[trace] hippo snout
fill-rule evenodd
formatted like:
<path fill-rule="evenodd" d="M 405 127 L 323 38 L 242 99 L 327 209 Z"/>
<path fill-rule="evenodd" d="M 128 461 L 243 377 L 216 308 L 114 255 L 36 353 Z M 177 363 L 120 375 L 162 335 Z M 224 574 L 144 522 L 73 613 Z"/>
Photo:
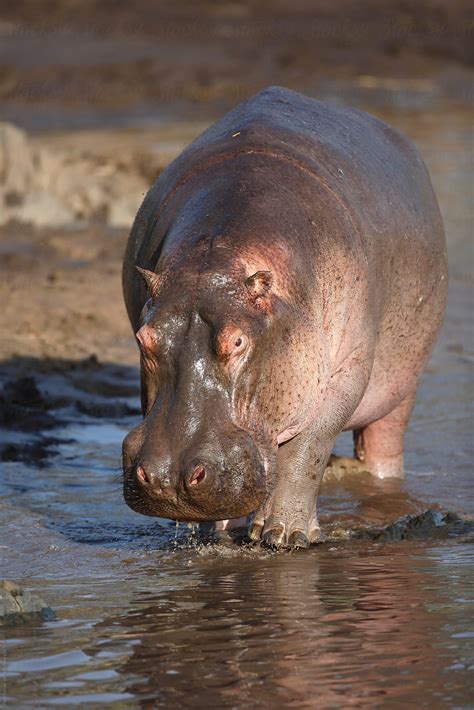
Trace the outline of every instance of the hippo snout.
<path fill-rule="evenodd" d="M 171 484 L 171 476 L 160 472 L 160 467 L 148 462 L 144 462 L 136 467 L 136 476 L 139 486 L 142 486 L 144 491 L 161 498 L 170 500 L 178 505 L 178 486 Z M 212 470 L 212 466 L 207 463 L 192 463 L 184 472 L 182 476 L 182 485 L 189 495 L 202 494 L 204 490 L 208 490 L 214 482 L 215 474 Z"/>
<path fill-rule="evenodd" d="M 210 440 L 198 447 L 189 447 L 183 451 L 165 454 L 163 444 L 153 443 L 140 426 L 125 438 L 123 449 L 124 469 L 124 496 L 127 503 L 132 509 L 143 514 L 183 521 L 213 521 L 244 516 L 256 510 L 264 501 L 266 494 L 266 480 L 265 457 L 260 453 L 251 436 L 239 430 L 233 438 L 226 432 L 221 444 L 215 434 Z"/>

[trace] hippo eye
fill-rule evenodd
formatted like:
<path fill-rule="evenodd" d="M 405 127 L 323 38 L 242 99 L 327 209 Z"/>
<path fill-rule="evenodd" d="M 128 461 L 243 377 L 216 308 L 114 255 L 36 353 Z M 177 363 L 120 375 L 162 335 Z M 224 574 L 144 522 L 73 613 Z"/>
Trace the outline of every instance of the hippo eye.
<path fill-rule="evenodd" d="M 248 341 L 246 336 L 241 333 L 234 338 L 233 343 L 232 354 L 240 354 L 246 349 Z"/>
<path fill-rule="evenodd" d="M 217 340 L 217 355 L 225 362 L 234 361 L 236 357 L 242 355 L 247 348 L 248 340 L 245 334 L 238 327 L 232 326 L 227 326 L 220 333 Z"/>

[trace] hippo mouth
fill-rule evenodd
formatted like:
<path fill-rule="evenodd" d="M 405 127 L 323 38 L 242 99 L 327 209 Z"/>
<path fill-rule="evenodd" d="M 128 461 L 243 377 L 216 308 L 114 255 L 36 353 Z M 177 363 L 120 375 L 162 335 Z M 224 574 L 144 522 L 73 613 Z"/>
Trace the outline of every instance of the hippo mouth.
<path fill-rule="evenodd" d="M 262 505 L 267 496 L 266 476 L 263 465 L 257 466 L 252 476 L 236 475 L 235 471 L 224 472 L 217 480 L 207 480 L 203 466 L 196 466 L 192 474 L 187 480 L 183 477 L 175 487 L 158 485 L 147 475 L 142 466 L 138 465 L 125 469 L 123 489 L 124 498 L 128 506 L 134 511 L 144 515 L 165 518 L 181 522 L 213 522 L 226 519 L 242 517 L 254 512 Z"/>

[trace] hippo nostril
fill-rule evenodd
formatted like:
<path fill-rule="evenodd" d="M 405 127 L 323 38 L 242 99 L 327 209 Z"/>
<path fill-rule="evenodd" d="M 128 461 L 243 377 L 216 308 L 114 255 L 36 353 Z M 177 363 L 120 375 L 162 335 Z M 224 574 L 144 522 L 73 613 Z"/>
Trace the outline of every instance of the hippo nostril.
<path fill-rule="evenodd" d="M 197 465 L 193 471 L 189 480 L 189 485 L 197 485 L 203 482 L 205 478 L 206 474 L 204 467 L 201 465 Z"/>
<path fill-rule="evenodd" d="M 150 481 L 148 476 L 144 469 L 141 465 L 137 467 L 136 475 L 140 482 L 145 483 L 149 483 Z"/>
<path fill-rule="evenodd" d="M 141 484 L 146 486 L 147 493 L 158 496 L 176 503 L 177 501 L 176 490 L 168 477 L 161 478 L 147 467 L 147 469 L 142 465 L 138 465 L 136 469 L 136 477 Z"/>

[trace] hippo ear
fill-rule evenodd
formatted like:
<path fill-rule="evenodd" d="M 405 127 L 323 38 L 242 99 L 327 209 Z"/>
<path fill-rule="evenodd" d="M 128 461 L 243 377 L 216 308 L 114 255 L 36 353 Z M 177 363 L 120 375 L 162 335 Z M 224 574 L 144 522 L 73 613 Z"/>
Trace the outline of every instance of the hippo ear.
<path fill-rule="evenodd" d="M 160 289 L 162 280 L 159 275 L 149 270 L 144 269 L 138 266 L 134 267 L 142 277 L 149 291 L 152 298 L 154 298 L 157 296 Z"/>
<path fill-rule="evenodd" d="M 258 271 L 246 279 L 245 284 L 250 294 L 255 298 L 261 297 L 265 295 L 271 287 L 273 279 L 272 273 L 268 271 Z"/>

